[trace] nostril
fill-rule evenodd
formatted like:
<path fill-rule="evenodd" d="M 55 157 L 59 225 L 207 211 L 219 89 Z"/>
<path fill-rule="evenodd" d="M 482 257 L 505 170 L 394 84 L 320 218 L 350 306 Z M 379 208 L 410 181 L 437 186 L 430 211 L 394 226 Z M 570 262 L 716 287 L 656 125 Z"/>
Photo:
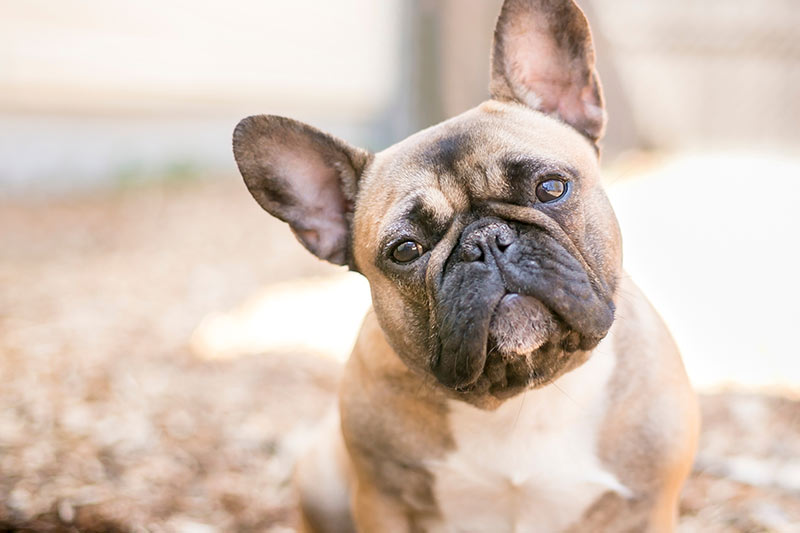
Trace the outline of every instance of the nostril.
<path fill-rule="evenodd" d="M 462 260 L 468 262 L 480 261 L 483 257 L 483 252 L 480 247 L 474 244 L 473 244 L 462 247 L 461 254 Z"/>
<path fill-rule="evenodd" d="M 463 231 L 457 256 L 459 261 L 468 262 L 485 261 L 487 256 L 492 256 L 498 253 L 503 254 L 517 239 L 517 233 L 502 221 L 477 221 L 475 229 L 471 224 Z"/>
<path fill-rule="evenodd" d="M 496 244 L 498 249 L 502 252 L 506 250 L 512 243 L 514 239 L 512 235 L 508 232 L 500 232 L 496 237 Z"/>

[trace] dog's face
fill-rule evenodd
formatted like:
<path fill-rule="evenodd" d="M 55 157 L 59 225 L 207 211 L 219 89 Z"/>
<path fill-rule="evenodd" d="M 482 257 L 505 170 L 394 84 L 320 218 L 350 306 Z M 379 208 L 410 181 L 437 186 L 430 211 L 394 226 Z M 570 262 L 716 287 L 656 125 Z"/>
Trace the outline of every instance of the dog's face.
<path fill-rule="evenodd" d="M 376 156 L 362 180 L 355 211 L 353 247 L 356 268 L 370 280 L 375 311 L 395 351 L 418 371 L 432 372 L 443 385 L 472 394 L 509 395 L 531 385 L 545 384 L 578 362 L 606 333 L 613 319 L 612 295 L 620 266 L 620 240 L 615 218 L 600 186 L 596 150 L 583 136 L 564 124 L 518 105 L 491 102 L 411 138 Z"/>
<path fill-rule="evenodd" d="M 460 116 L 423 131 L 374 156 L 296 121 L 263 115 L 242 120 L 234 135 L 234 149 L 238 165 L 252 194 L 265 209 L 289 223 L 299 240 L 317 256 L 359 271 L 370 281 L 375 312 L 391 346 L 413 371 L 432 376 L 453 395 L 478 403 L 505 398 L 527 388 L 545 384 L 584 361 L 588 353 L 605 335 L 613 322 L 615 284 L 621 269 L 620 237 L 616 220 L 600 184 L 596 143 L 604 127 L 602 100 L 593 67 L 593 53 L 586 19 L 571 0 L 506 0 L 496 29 L 491 88 L 493 99 Z"/>

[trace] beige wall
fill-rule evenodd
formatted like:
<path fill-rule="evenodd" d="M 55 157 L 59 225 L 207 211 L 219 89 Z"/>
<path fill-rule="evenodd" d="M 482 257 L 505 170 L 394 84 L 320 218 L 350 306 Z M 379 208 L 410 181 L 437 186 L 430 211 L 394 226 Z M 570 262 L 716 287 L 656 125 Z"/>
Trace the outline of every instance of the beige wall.
<path fill-rule="evenodd" d="M 258 0 L 200 1 L 178 0 L 91 0 L 69 1 L 37 0 L 0 0 L 0 112 L 193 111 L 250 104 L 268 105 L 288 113 L 300 109 L 306 114 L 320 113 L 347 116 L 350 120 L 369 117 L 385 109 L 398 77 L 401 0 L 272 1 Z"/>

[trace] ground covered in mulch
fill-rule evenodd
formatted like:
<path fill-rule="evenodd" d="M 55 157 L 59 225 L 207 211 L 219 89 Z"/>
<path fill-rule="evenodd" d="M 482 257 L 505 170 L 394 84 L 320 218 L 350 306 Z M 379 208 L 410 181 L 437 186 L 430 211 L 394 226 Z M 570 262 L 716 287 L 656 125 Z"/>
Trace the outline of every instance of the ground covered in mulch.
<path fill-rule="evenodd" d="M 278 353 L 218 360 L 198 358 L 188 346 L 191 333 L 208 313 L 233 307 L 262 286 L 288 280 L 338 272 L 303 252 L 283 226 L 264 215 L 236 180 L 215 180 L 178 184 L 155 184 L 72 199 L 4 201 L 0 204 L 0 531 L 95 531 L 211 533 L 233 531 L 292 531 L 290 476 L 294 458 L 332 402 L 340 365 L 332 360 L 301 353 Z M 695 472 L 684 493 L 680 532 L 800 532 L 800 402 L 787 397 L 732 392 L 703 396 L 704 430 Z"/>

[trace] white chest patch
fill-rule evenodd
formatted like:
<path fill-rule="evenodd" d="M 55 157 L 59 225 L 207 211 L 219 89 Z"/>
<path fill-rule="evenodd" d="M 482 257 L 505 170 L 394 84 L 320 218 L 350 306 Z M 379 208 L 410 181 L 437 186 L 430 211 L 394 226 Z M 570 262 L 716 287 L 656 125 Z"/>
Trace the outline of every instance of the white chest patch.
<path fill-rule="evenodd" d="M 441 512 L 441 519 L 426 525 L 426 531 L 446 533 L 552 533 L 562 530 L 579 519 L 584 511 L 603 493 L 610 489 L 628 497 L 629 490 L 601 465 L 596 453 L 598 428 L 606 409 L 606 387 L 614 365 L 614 355 L 605 349 L 611 343 L 601 343 L 589 361 L 551 385 L 519 395 L 507 401 L 494 411 L 484 411 L 458 401 L 450 401 L 450 423 L 456 448 L 444 458 L 427 465 L 434 477 L 434 494 Z"/>

